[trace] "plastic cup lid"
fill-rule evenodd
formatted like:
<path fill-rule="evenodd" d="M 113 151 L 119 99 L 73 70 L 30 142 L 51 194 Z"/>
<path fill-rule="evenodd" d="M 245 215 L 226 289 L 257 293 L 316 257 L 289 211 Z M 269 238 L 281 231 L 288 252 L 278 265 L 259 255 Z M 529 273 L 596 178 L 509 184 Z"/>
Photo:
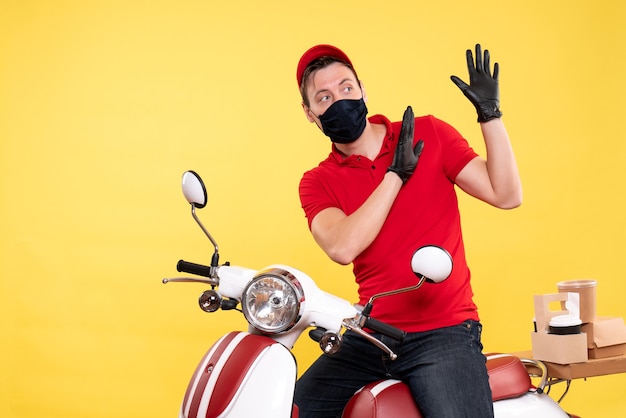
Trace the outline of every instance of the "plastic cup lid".
<path fill-rule="evenodd" d="M 566 315 L 562 315 L 554 316 L 550 321 L 549 325 L 555 327 L 565 327 L 581 325 L 582 323 L 581 319 L 577 315 L 568 314 Z"/>

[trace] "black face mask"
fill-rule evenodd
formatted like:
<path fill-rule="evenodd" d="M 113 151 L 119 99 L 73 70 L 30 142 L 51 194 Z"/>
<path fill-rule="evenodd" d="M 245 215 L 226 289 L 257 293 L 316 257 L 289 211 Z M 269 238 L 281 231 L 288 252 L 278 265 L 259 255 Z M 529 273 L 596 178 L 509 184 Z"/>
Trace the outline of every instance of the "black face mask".
<path fill-rule="evenodd" d="M 345 144 L 353 142 L 361 136 L 366 126 L 366 122 L 367 108 L 363 99 L 356 100 L 346 99 L 337 101 L 331 105 L 319 119 L 321 123 L 323 132 L 335 143 Z"/>

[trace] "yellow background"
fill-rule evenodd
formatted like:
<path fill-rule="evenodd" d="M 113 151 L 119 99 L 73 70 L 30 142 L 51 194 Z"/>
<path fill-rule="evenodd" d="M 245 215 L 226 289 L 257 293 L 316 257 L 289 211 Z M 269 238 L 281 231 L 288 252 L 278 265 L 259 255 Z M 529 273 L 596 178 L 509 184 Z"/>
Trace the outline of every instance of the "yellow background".
<path fill-rule="evenodd" d="M 322 286 L 353 300 L 351 268 L 333 265 L 314 244 L 299 205 L 297 185 L 302 173 L 328 155 L 330 143 L 302 114 L 294 72 L 300 53 L 317 42 L 340 45 L 351 57 L 368 91 L 370 114 L 383 113 L 396 120 L 409 103 L 417 114 L 431 113 L 455 125 L 480 153 L 484 149 L 473 107 L 448 79 L 453 73 L 467 80 L 465 50 L 480 41 L 501 65 L 501 104 L 523 178 L 525 198 L 522 208 L 503 212 L 463 197 L 461 201 L 465 235 L 477 301 L 485 327 L 484 342 L 487 351 L 529 350 L 533 294 L 556 292 L 556 281 L 580 278 L 598 279 L 598 314 L 626 317 L 624 267 L 626 142 L 624 137 L 626 9 L 624 1 L 539 0 L 502 2 L 318 1 L 65 1 L 3 0 L 0 6 L 0 269 L 0 417 L 175 417 L 190 374 L 205 349 L 226 330 L 244 326 L 239 313 L 203 314 L 196 306 L 200 285 L 161 285 L 161 277 L 176 275 L 175 264 L 179 258 L 209 263 L 211 246 L 193 222 L 180 190 L 180 176 L 186 168 L 200 172 L 208 184 L 210 205 L 199 214 L 220 245 L 222 260 L 257 269 L 272 263 L 291 264 L 309 273 Z M 563 405 L 583 417 L 623 417 L 626 374 L 575 381 Z M 318 353 L 316 345 L 304 337 L 295 347 L 302 371 Z"/>

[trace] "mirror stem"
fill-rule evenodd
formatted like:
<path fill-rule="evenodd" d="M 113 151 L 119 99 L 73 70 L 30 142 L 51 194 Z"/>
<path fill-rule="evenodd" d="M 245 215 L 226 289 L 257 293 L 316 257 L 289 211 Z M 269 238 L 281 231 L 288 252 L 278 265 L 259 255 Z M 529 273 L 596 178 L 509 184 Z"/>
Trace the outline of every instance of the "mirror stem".
<path fill-rule="evenodd" d="M 373 302 L 377 299 L 381 297 L 389 296 L 394 295 L 401 293 L 412 291 L 419 289 L 427 278 L 422 275 L 417 274 L 420 280 L 416 285 L 404 288 L 386 292 L 375 295 L 371 297 L 363 311 L 363 312 L 367 312 L 368 316 L 372 308 Z"/>
<path fill-rule="evenodd" d="M 404 288 L 377 294 L 371 297 L 367 304 L 363 308 L 360 313 L 360 324 L 361 328 L 366 322 L 366 318 L 370 318 L 371 312 L 373 308 L 373 304 L 375 300 L 381 297 L 389 296 L 411 291 L 418 290 L 427 279 L 425 276 L 417 273 L 415 273 L 420 280 L 416 285 Z"/>
<path fill-rule="evenodd" d="M 196 209 L 195 204 L 191 203 L 191 210 L 192 216 L 213 245 L 214 247 L 214 254 L 212 260 L 211 267 L 217 267 L 219 263 L 218 246 L 213 238 L 203 225 L 197 216 L 195 210 Z"/>

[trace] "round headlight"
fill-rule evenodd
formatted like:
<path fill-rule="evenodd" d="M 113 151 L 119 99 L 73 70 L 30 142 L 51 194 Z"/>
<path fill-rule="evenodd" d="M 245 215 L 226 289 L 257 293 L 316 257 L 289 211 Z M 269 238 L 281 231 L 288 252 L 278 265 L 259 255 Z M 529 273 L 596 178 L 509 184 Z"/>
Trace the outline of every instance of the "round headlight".
<path fill-rule="evenodd" d="M 254 327 L 265 333 L 278 333 L 289 329 L 295 325 L 300 317 L 301 302 L 304 300 L 302 288 L 296 278 L 290 273 L 284 270 L 275 268 L 260 272 L 248 283 L 242 296 L 242 310 L 248 322 Z"/>

